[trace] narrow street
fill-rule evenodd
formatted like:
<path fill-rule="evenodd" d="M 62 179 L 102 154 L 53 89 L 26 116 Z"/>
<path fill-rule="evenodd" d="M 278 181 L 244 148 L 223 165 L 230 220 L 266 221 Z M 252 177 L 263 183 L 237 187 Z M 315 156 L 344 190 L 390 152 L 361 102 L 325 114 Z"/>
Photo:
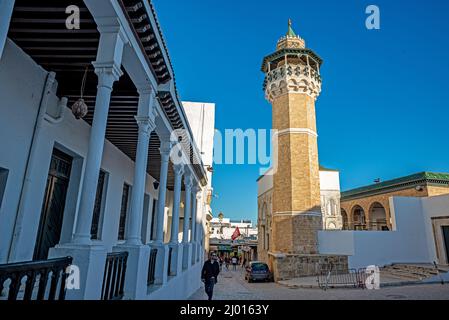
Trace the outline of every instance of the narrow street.
<path fill-rule="evenodd" d="M 240 267 L 235 271 L 232 271 L 232 266 L 228 272 L 224 266 L 214 290 L 214 300 L 379 300 L 377 299 L 400 300 L 414 299 L 423 300 L 449 300 L 449 284 L 442 285 L 440 284 L 420 285 L 382 288 L 378 290 L 346 289 L 330 289 L 326 291 L 319 289 L 289 288 L 275 283 L 249 283 L 244 280 L 244 270 Z M 193 300 L 208 300 L 203 287 L 188 299 Z"/>

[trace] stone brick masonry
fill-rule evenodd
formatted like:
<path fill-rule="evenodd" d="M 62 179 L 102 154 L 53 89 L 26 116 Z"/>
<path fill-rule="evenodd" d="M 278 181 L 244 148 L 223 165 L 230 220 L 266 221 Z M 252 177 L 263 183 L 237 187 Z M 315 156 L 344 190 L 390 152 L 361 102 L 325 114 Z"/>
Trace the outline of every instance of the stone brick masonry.
<path fill-rule="evenodd" d="M 318 255 L 307 254 L 303 255 L 297 254 L 288 254 L 284 255 L 270 255 L 270 264 L 275 275 L 276 281 L 287 280 L 301 277 L 317 275 L 320 271 L 327 268 L 331 265 L 338 270 L 348 270 L 348 261 L 347 256 L 325 255 Z"/>

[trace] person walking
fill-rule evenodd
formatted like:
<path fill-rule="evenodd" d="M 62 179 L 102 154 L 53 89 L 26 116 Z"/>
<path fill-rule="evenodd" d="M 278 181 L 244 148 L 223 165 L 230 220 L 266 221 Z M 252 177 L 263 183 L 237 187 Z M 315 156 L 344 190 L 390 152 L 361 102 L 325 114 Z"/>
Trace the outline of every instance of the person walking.
<path fill-rule="evenodd" d="M 218 260 L 219 258 L 218 262 L 219 260 L 219 267 L 220 273 L 223 269 L 222 270 L 223 262 L 223 257 L 219 257 Z"/>
<path fill-rule="evenodd" d="M 233 256 L 231 260 L 232 262 L 233 267 L 233 271 L 236 271 L 236 267 L 238 263 L 238 260 L 236 256 Z"/>
<path fill-rule="evenodd" d="M 220 274 L 220 269 L 219 264 L 217 260 L 217 254 L 213 252 L 210 255 L 209 259 L 204 263 L 201 274 L 201 279 L 205 284 L 205 291 L 208 296 L 208 300 L 212 300 L 213 294 L 214 285 L 217 283 L 217 279 L 219 272 Z"/>

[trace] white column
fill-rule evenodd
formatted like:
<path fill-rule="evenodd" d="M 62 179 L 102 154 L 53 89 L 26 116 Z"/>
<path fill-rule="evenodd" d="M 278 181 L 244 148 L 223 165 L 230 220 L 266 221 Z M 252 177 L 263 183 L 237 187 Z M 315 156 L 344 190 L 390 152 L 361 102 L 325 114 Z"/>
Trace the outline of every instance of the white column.
<path fill-rule="evenodd" d="M 191 214 L 191 209 L 192 189 L 193 179 L 191 174 L 187 174 L 189 175 L 186 175 L 184 180 L 185 188 L 185 203 L 184 212 L 183 233 L 183 237 L 182 241 L 184 244 L 189 242 L 189 225 Z"/>
<path fill-rule="evenodd" d="M 174 244 L 178 244 L 179 224 L 180 199 L 181 197 L 181 183 L 182 177 L 184 173 L 184 164 L 175 164 L 174 167 L 174 172 L 175 176 L 174 183 L 174 195 L 172 215 L 171 231 L 170 238 L 170 243 Z"/>
<path fill-rule="evenodd" d="M 200 223 L 199 241 L 199 253 L 198 260 L 202 261 L 203 260 L 204 246 L 204 232 L 203 225 L 204 224 Z"/>
<path fill-rule="evenodd" d="M 104 19 L 110 25 L 97 25 L 100 32 L 100 40 L 96 62 L 93 62 L 98 79 L 98 83 L 93 122 L 90 134 L 82 186 L 75 233 L 71 243 L 58 245 L 50 249 L 49 258 L 73 256 L 73 264 L 79 267 L 80 283 L 80 290 L 67 290 L 67 299 L 82 300 L 91 300 L 100 299 L 101 295 L 103 276 L 107 251 L 103 245 L 91 245 L 91 225 L 99 172 L 102 159 L 108 113 L 113 83 L 122 75 L 121 67 L 123 48 L 127 40 L 116 20 L 112 19 Z"/>
<path fill-rule="evenodd" d="M 78 212 L 76 229 L 72 242 L 79 244 L 91 244 L 91 225 L 99 173 L 102 159 L 106 128 L 111 95 L 113 84 L 123 74 L 120 68 L 124 43 L 121 32 L 111 32 L 101 33 L 100 42 L 98 52 L 97 61 L 93 63 L 98 79 L 97 93 L 92 126 L 90 136 L 82 187 L 81 191 L 80 204 Z"/>
<path fill-rule="evenodd" d="M 197 229 L 197 217 L 198 195 L 198 191 L 201 189 L 197 186 L 194 186 L 193 189 L 192 198 L 193 196 L 192 203 L 192 211 L 191 232 L 191 238 L 192 250 L 191 261 L 192 265 L 195 264 L 197 251 L 196 231 Z"/>
<path fill-rule="evenodd" d="M 0 3 L 0 59 L 1 59 L 6 41 L 9 28 L 15 0 L 1 0 Z"/>
<path fill-rule="evenodd" d="M 128 229 L 126 240 L 127 245 L 142 245 L 141 237 L 142 219 L 146 177 L 148 155 L 149 141 L 151 133 L 156 127 L 155 120 L 156 115 L 153 107 L 154 99 L 154 90 L 151 89 L 139 91 L 139 111 L 137 116 L 135 117 L 138 125 L 138 138 L 136 155 L 134 173 L 134 181 L 132 190 L 130 211 Z M 151 109 L 151 115 L 144 111 Z"/>
<path fill-rule="evenodd" d="M 196 237 L 196 261 L 198 261 L 200 260 L 201 248 L 202 247 L 201 242 L 202 222 L 198 222 L 197 226 Z"/>
<path fill-rule="evenodd" d="M 160 175 L 159 188 L 158 205 L 157 210 L 157 216 L 156 236 L 155 243 L 161 244 L 164 242 L 163 235 L 164 220 L 165 210 L 166 194 L 167 182 L 167 177 L 169 161 L 172 144 L 170 141 L 161 141 L 160 149 L 161 159 Z"/>
<path fill-rule="evenodd" d="M 193 178 L 192 173 L 188 173 L 185 177 L 184 181 L 185 187 L 185 203 L 184 212 L 183 235 L 183 240 L 182 238 L 183 246 L 183 251 L 182 268 L 187 269 L 189 265 L 189 261 L 191 261 L 192 251 L 192 245 L 189 241 L 189 229 L 190 221 L 192 210 L 191 211 L 192 205 L 191 207 L 192 192 Z"/>
<path fill-rule="evenodd" d="M 174 167 L 174 172 L 175 176 L 174 181 L 174 194 L 172 216 L 170 239 L 169 247 L 171 248 L 171 256 L 170 275 L 175 276 L 181 271 L 182 265 L 182 258 L 183 256 L 180 250 L 182 250 L 178 240 L 179 230 L 179 214 L 180 208 L 181 188 L 182 176 L 184 173 L 184 164 L 175 164 Z"/>
<path fill-rule="evenodd" d="M 135 118 L 138 125 L 138 138 L 135 163 L 133 184 L 130 207 L 128 227 L 126 235 L 126 242 L 114 248 L 114 251 L 128 251 L 127 273 L 125 279 L 124 289 L 125 299 L 144 299 L 147 295 L 147 284 L 150 250 L 148 246 L 143 245 L 141 240 L 142 220 L 147 169 L 149 141 L 151 133 L 155 128 L 156 110 L 154 106 L 155 95 L 154 90 L 150 87 L 145 88 L 138 88 L 139 96 L 138 112 Z"/>
<path fill-rule="evenodd" d="M 198 186 L 194 186 L 192 189 L 192 195 L 191 222 L 191 231 L 190 242 L 193 243 L 194 243 L 196 239 L 195 236 L 196 224 L 197 204 L 197 195 L 199 188 Z"/>
<path fill-rule="evenodd" d="M 155 285 L 164 285 L 168 279 L 168 259 L 169 251 L 168 246 L 164 243 L 163 234 L 165 210 L 167 179 L 169 161 L 172 144 L 168 137 L 161 137 L 161 144 L 160 148 L 161 160 L 160 174 L 159 191 L 156 222 L 156 239 L 151 243 L 151 247 L 157 250 L 155 272 Z"/>

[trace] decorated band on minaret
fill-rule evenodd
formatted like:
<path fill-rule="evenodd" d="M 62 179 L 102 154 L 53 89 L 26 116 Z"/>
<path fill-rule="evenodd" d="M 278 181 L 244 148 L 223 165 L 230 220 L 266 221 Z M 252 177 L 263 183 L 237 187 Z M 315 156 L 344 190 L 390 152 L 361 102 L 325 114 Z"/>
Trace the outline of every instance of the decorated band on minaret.
<path fill-rule="evenodd" d="M 316 99 L 319 95 L 321 91 L 321 78 L 319 69 L 322 63 L 322 59 L 310 49 L 305 47 L 305 41 L 293 31 L 291 20 L 289 18 L 287 34 L 280 38 L 277 44 L 276 51 L 272 54 L 266 57 L 263 62 L 262 70 L 266 75 L 263 88 L 265 92 L 266 99 L 272 103 L 274 98 L 285 93 L 305 93 Z"/>

